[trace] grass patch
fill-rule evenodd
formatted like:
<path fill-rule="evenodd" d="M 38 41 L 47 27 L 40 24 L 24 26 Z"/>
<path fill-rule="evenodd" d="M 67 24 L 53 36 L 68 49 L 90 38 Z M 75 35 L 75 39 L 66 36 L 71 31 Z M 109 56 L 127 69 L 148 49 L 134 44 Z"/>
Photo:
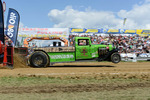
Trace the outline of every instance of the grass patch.
<path fill-rule="evenodd" d="M 103 79 L 91 78 L 83 78 L 79 79 L 70 77 L 67 77 L 62 79 L 58 77 L 1 77 L 0 80 L 0 86 L 30 86 L 39 85 L 43 85 L 47 84 L 46 85 L 50 84 L 59 85 L 57 84 L 61 85 L 76 84 L 123 84 L 132 83 L 146 81 L 150 81 L 150 80 L 143 80 L 135 78 L 127 79 L 119 78 L 111 79 L 107 78 Z"/>
<path fill-rule="evenodd" d="M 58 93 L 46 94 L 48 93 L 44 94 L 46 93 L 39 94 L 35 93 L 37 94 L 32 93 L 18 94 L 1 94 L 0 97 L 2 100 L 19 100 L 17 99 L 26 100 L 150 100 L 150 94 L 149 96 L 150 90 L 150 88 L 145 88 L 141 89 L 132 89 L 116 91 L 117 90 L 113 91 L 109 91 L 95 92 L 89 92 L 73 93 L 61 93 L 63 92 Z"/>
<path fill-rule="evenodd" d="M 150 94 L 149 96 L 150 91 L 150 87 L 148 87 L 149 85 L 146 87 L 139 87 L 133 84 L 145 83 L 150 83 L 150 80 L 144 80 L 136 78 L 127 79 L 121 78 L 110 79 L 108 78 L 103 79 L 91 78 L 76 78 L 68 77 L 61 79 L 63 78 L 57 77 L 1 77 L 0 80 L 0 89 L 1 87 L 0 94 L 0 98 L 3 100 L 17 100 L 18 98 L 22 100 L 149 100 L 150 98 Z M 74 85 L 75 85 L 79 86 L 78 90 L 80 90 L 80 88 L 85 88 L 81 86 L 86 86 L 86 84 L 102 84 L 106 89 L 108 85 L 108 90 L 96 91 L 92 90 L 92 89 L 91 86 L 88 88 L 88 85 L 86 88 L 89 89 L 91 89 L 91 91 L 88 92 L 84 91 L 72 92 L 62 92 L 61 89 L 67 88 L 66 89 L 66 91 L 69 89 L 69 91 L 71 91 L 70 89 L 70 85 L 74 87 Z M 48 87 L 52 85 L 56 86 L 52 89 L 55 91 L 55 89 L 60 89 L 59 88 L 59 86 L 64 86 L 61 88 L 60 91 L 61 92 L 57 92 L 49 93 L 47 89 L 51 89 L 50 87 Z M 18 93 L 16 89 L 12 90 L 10 88 L 18 88 L 21 92 L 21 89 L 26 89 L 23 91 L 27 91 L 26 88 L 28 88 L 30 92 L 31 93 L 26 92 Z M 6 89 L 7 93 L 5 93 L 5 89 L 7 88 L 11 90 L 10 94 L 8 89 L 7 91 Z M 42 90 L 40 86 L 45 86 L 44 90 L 43 88 Z M 43 93 L 36 93 L 36 91 L 40 91 Z M 15 90 L 17 92 L 11 93 L 11 92 Z M 122 85 L 123 86 L 125 87 L 120 88 Z M 109 87 L 111 87 L 110 91 L 109 88 Z M 71 89 L 75 89 L 77 88 L 73 88 Z M 133 85 L 133 87 L 129 87 L 132 86 Z M 118 86 L 115 88 L 114 87 Z M 100 87 L 96 87 L 99 88 L 100 88 Z M 103 87 L 101 87 L 102 88 L 103 90 Z M 112 88 L 111 86 L 112 84 Z M 33 90 L 33 94 L 32 92 Z M 45 90 L 45 94 L 44 92 Z"/>

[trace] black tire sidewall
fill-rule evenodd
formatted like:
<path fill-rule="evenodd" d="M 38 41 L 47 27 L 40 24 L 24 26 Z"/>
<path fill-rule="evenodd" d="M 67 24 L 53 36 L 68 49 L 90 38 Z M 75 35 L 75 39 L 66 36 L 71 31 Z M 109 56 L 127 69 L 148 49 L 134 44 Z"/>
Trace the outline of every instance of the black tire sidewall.
<path fill-rule="evenodd" d="M 30 58 L 30 62 L 31 66 L 38 68 L 42 67 L 46 67 L 48 63 L 48 59 L 47 55 L 42 52 L 35 52 Z M 43 60 L 42 64 L 39 65 L 35 64 L 34 59 L 37 57 L 40 56 Z"/>
<path fill-rule="evenodd" d="M 113 53 L 111 56 L 111 60 L 113 63 L 119 63 L 121 61 L 121 57 L 120 54 L 116 53 Z M 115 56 L 118 56 L 118 61 L 116 62 L 114 59 Z"/>

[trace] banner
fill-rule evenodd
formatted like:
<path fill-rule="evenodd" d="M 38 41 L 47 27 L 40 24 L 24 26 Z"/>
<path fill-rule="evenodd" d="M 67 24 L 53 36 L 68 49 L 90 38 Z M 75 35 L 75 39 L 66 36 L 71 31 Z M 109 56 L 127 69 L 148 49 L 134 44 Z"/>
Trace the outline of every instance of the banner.
<path fill-rule="evenodd" d="M 148 29 L 104 29 L 106 28 L 93 29 L 79 28 L 70 28 L 70 33 L 94 33 L 103 34 L 101 33 L 106 34 L 124 34 L 128 35 L 126 34 L 132 35 L 136 35 L 137 34 L 143 36 L 150 36 L 150 30 Z"/>
<path fill-rule="evenodd" d="M 67 28 L 20 28 L 18 34 L 19 37 L 61 37 L 68 38 L 69 36 L 69 29 Z"/>
<path fill-rule="evenodd" d="M 100 33 L 100 29 L 85 29 L 85 33 Z"/>
<path fill-rule="evenodd" d="M 3 11 L 3 6 L 1 0 L 0 1 L 0 42 L 1 40 L 4 44 L 4 24 Z"/>
<path fill-rule="evenodd" d="M 70 33 L 85 33 L 85 29 L 75 28 L 70 28 Z"/>
<path fill-rule="evenodd" d="M 79 28 L 70 28 L 70 33 L 98 33 L 102 34 L 100 33 L 109 34 L 136 34 L 136 30 L 132 30 L 122 29 L 107 29 L 103 28 L 97 29 L 93 29 Z"/>
<path fill-rule="evenodd" d="M 108 29 L 107 34 L 119 34 L 119 29 Z"/>
<path fill-rule="evenodd" d="M 136 34 L 136 30 L 125 30 L 124 34 Z"/>
<path fill-rule="evenodd" d="M 125 29 L 119 29 L 119 33 L 122 34 L 124 34 L 125 33 Z"/>
<path fill-rule="evenodd" d="M 148 29 L 140 30 L 142 29 L 137 29 L 136 32 L 138 35 L 143 36 L 150 36 L 150 30 Z"/>
<path fill-rule="evenodd" d="M 6 36 L 10 38 L 14 45 L 16 44 L 18 31 L 20 17 L 18 12 L 15 10 L 11 8 L 10 7 L 8 14 L 8 16 L 6 28 Z"/>
<path fill-rule="evenodd" d="M 92 29 L 80 28 L 70 28 L 70 33 L 104 33 L 108 31 L 107 29 L 94 29 L 90 28 Z"/>
<path fill-rule="evenodd" d="M 100 33 L 107 33 L 109 29 L 102 28 L 101 30 L 100 28 Z"/>

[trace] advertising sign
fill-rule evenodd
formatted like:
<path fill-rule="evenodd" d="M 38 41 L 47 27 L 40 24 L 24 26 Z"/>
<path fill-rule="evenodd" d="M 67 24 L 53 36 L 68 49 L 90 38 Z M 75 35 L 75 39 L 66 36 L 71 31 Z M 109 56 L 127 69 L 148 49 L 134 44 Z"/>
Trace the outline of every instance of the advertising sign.
<path fill-rule="evenodd" d="M 16 44 L 17 37 L 18 31 L 19 22 L 20 18 L 19 13 L 15 10 L 11 8 L 10 7 L 8 14 L 7 24 L 6 29 L 6 36 L 10 38 L 14 45 Z"/>
<path fill-rule="evenodd" d="M 84 32 L 89 33 L 99 33 L 100 31 L 100 29 L 86 29 L 86 31 Z"/>
<path fill-rule="evenodd" d="M 105 29 L 94 29 L 90 28 L 92 29 L 80 28 L 70 28 L 70 33 L 105 33 L 109 30 Z"/>
<path fill-rule="evenodd" d="M 70 28 L 70 33 L 85 33 L 85 29 L 75 28 Z"/>
<path fill-rule="evenodd" d="M 119 34 L 119 29 L 108 29 L 107 33 L 110 34 Z"/>
<path fill-rule="evenodd" d="M 148 36 L 146 35 L 150 36 L 150 30 L 146 29 L 143 30 L 137 29 L 137 34 L 144 36 Z"/>
<path fill-rule="evenodd" d="M 22 37 L 61 37 L 68 38 L 69 36 L 69 29 L 67 28 L 20 28 L 18 33 L 19 35 L 17 36 Z"/>
<path fill-rule="evenodd" d="M 144 36 L 150 36 L 150 30 L 148 29 L 104 29 L 106 28 L 93 29 L 79 28 L 70 28 L 70 33 L 98 33 L 102 34 L 100 33 L 109 34 L 125 34 L 136 35 L 136 34 Z"/>
<path fill-rule="evenodd" d="M 126 34 L 136 34 L 136 30 L 125 30 L 124 34 L 125 33 Z"/>

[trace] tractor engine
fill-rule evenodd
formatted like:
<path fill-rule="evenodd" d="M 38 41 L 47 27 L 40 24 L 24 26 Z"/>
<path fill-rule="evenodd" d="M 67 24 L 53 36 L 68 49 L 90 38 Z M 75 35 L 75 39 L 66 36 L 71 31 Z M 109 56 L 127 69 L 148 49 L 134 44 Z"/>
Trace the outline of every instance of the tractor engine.
<path fill-rule="evenodd" d="M 107 48 L 99 48 L 98 51 L 99 56 L 103 56 L 103 55 L 107 54 L 108 50 Z"/>

